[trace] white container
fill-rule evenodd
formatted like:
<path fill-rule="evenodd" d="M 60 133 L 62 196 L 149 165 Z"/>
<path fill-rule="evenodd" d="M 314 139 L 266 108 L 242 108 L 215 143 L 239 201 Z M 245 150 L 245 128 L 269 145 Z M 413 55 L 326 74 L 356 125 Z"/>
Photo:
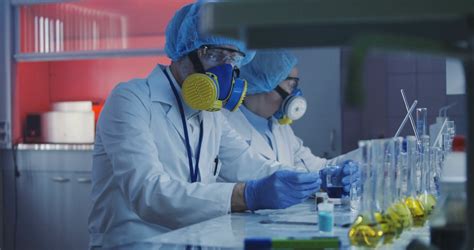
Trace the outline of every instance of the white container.
<path fill-rule="evenodd" d="M 56 102 L 52 103 L 52 111 L 75 112 L 87 112 L 92 110 L 92 102 L 90 101 L 68 101 L 66 102 Z"/>
<path fill-rule="evenodd" d="M 41 114 L 41 127 L 42 141 L 49 143 L 94 143 L 94 112 L 90 111 L 82 112 L 66 112 L 52 111 Z"/>
<path fill-rule="evenodd" d="M 446 158 L 441 176 L 441 181 L 444 182 L 466 182 L 466 161 L 467 161 L 465 152 L 458 152 L 454 151 L 454 152 L 449 153 Z"/>

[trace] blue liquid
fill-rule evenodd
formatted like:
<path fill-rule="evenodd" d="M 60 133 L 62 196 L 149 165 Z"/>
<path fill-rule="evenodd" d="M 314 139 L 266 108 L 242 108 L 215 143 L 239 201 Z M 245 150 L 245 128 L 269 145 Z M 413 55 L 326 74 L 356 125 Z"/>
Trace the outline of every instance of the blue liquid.
<path fill-rule="evenodd" d="M 344 191 L 342 186 L 337 186 L 339 187 L 327 187 L 327 189 L 326 190 L 329 198 L 341 198 Z"/>
<path fill-rule="evenodd" d="M 318 213 L 319 217 L 319 230 L 325 232 L 332 232 L 333 230 L 334 221 L 333 212 L 321 211 Z"/>

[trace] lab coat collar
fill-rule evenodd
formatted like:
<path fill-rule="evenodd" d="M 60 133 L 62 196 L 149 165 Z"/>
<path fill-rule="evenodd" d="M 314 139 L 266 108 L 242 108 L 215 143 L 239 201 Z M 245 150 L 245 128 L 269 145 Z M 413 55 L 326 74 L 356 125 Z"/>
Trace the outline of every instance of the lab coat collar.
<path fill-rule="evenodd" d="M 157 65 L 150 74 L 147 79 L 149 84 L 151 101 L 155 101 L 166 103 L 170 105 L 176 104 L 175 98 L 169 85 L 168 80 L 163 71 L 167 67 L 162 65 Z M 175 77 L 169 76 L 173 79 Z"/>
<path fill-rule="evenodd" d="M 274 146 L 275 150 L 277 153 L 277 160 L 284 163 L 284 159 L 287 158 L 288 154 L 293 154 L 293 152 L 288 152 L 286 145 L 286 143 L 292 143 L 285 141 L 282 137 L 282 133 L 278 133 L 274 131 L 281 131 L 281 126 L 290 126 L 288 125 L 280 125 L 278 121 L 275 117 L 270 118 L 270 120 L 274 138 Z"/>
<path fill-rule="evenodd" d="M 200 111 L 193 109 L 186 104 L 183 99 L 181 93 L 181 89 L 168 66 L 158 65 L 152 72 L 148 77 L 148 81 L 150 86 L 150 96 L 151 100 L 164 103 L 179 109 L 177 105 L 176 99 L 168 82 L 168 78 L 166 76 L 163 72 L 163 70 L 166 70 L 171 79 L 172 83 L 177 90 L 182 102 L 185 113 L 186 119 L 188 120 L 197 115 L 199 115 Z"/>
<path fill-rule="evenodd" d="M 245 131 L 250 131 L 250 133 L 249 138 L 244 138 L 248 141 L 250 141 L 250 145 L 258 147 L 259 153 L 260 153 L 267 158 L 277 160 L 276 155 L 275 153 L 261 133 L 258 132 L 253 125 L 252 125 L 242 111 L 243 107 L 244 109 L 243 104 L 237 112 L 236 110 L 236 117 L 238 121 L 243 121 L 245 128 L 246 126 Z"/>
<path fill-rule="evenodd" d="M 247 119 L 254 127 L 256 130 L 262 134 L 269 133 L 271 133 L 271 129 L 270 125 L 272 124 L 270 120 L 262 117 L 254 113 L 250 110 L 244 105 L 241 105 L 240 109 Z"/>
<path fill-rule="evenodd" d="M 179 107 L 170 85 L 168 79 L 162 70 L 166 70 L 172 81 L 172 83 L 177 89 L 181 99 L 183 106 L 186 120 L 189 120 L 197 115 L 200 115 L 202 112 L 191 108 L 186 104 L 182 98 L 181 93 L 181 89 L 177 83 L 168 66 L 158 65 L 150 74 L 148 77 L 148 82 L 150 90 L 150 98 L 152 102 L 159 102 L 166 105 L 169 109 L 165 110 L 167 117 L 184 140 L 184 132 L 182 127 L 182 123 L 180 115 Z M 202 120 L 202 115 L 198 117 Z"/>

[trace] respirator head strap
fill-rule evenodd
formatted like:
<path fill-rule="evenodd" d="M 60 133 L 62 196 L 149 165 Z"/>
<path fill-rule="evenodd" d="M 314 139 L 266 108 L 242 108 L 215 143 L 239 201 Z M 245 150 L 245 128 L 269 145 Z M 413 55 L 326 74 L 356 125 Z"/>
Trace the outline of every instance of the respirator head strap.
<path fill-rule="evenodd" d="M 201 73 L 205 74 L 204 65 L 203 67 L 202 63 L 199 58 L 197 50 L 193 50 L 195 51 L 191 51 L 188 55 L 193 65 L 194 69 L 197 73 Z"/>
<path fill-rule="evenodd" d="M 289 95 L 289 93 L 288 93 L 282 88 L 278 85 L 277 86 L 275 89 L 275 90 L 282 98 L 284 101 Z"/>

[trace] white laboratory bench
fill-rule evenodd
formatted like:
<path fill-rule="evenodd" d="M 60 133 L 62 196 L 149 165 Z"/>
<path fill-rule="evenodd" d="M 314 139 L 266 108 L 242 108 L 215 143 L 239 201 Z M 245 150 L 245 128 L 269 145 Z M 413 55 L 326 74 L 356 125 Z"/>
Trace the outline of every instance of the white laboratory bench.
<path fill-rule="evenodd" d="M 266 237 L 277 238 L 296 237 L 300 238 L 318 236 L 328 236 L 320 233 L 317 224 L 317 214 L 315 207 L 314 200 L 308 200 L 307 202 L 282 210 L 264 210 L 253 213 L 238 213 L 230 214 L 199 223 L 163 234 L 158 236 L 130 244 L 124 245 L 123 248 L 146 249 L 243 249 L 244 245 L 244 239 L 251 237 Z M 348 236 L 347 238 L 348 227 L 341 227 L 341 225 L 351 223 L 356 214 L 340 209 L 336 209 L 335 214 L 335 225 L 334 236 L 338 236 L 341 240 L 341 248 L 350 248 Z M 429 242 L 429 229 L 427 226 L 419 229 L 413 229 L 403 233 L 401 237 L 392 244 L 380 247 L 379 249 L 405 249 L 411 239 L 417 238 L 427 243 Z"/>

